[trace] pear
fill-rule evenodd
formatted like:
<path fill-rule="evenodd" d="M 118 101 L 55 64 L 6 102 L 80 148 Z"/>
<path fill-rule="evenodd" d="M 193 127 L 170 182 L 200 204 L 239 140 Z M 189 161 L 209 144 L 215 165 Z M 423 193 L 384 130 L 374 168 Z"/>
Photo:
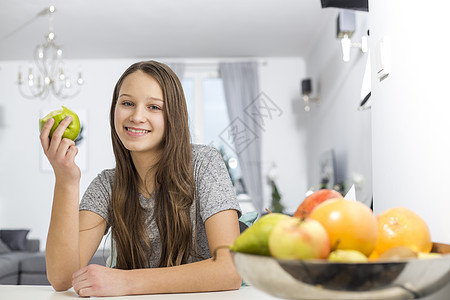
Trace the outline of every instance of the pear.
<path fill-rule="evenodd" d="M 431 252 L 433 253 L 418 252 L 417 256 L 420 260 L 421 259 L 438 258 L 442 256 L 442 255 L 443 254 L 439 253 Z"/>
<path fill-rule="evenodd" d="M 252 254 L 271 256 L 268 245 L 269 236 L 272 231 L 273 227 L 280 221 L 291 217 L 287 215 L 279 213 L 271 213 L 263 216 L 259 219 L 251 226 L 244 231 L 234 242 L 229 249 L 235 252 L 240 252 Z"/>
<path fill-rule="evenodd" d="M 361 252 L 357 250 L 345 249 L 338 249 L 333 251 L 329 254 L 328 259 L 329 262 L 348 263 L 363 263 L 368 262 L 368 258 Z"/>

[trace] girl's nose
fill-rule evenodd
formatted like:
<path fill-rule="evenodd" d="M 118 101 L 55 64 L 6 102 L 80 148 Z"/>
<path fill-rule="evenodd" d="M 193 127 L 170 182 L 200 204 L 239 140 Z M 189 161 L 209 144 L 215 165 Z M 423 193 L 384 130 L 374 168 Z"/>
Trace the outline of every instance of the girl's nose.
<path fill-rule="evenodd" d="M 130 117 L 130 120 L 133 122 L 137 123 L 141 123 L 145 122 L 145 112 L 143 107 L 137 106 L 133 111 L 133 112 Z"/>

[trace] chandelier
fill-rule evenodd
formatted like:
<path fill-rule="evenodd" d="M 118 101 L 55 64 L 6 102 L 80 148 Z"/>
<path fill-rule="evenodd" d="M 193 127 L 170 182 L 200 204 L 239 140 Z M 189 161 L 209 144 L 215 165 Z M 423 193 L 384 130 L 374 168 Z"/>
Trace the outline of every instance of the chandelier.
<path fill-rule="evenodd" d="M 78 74 L 76 80 L 73 80 L 64 68 L 63 53 L 62 47 L 54 43 L 55 35 L 53 31 L 53 17 L 55 10 L 55 6 L 51 6 L 38 13 L 37 17 L 45 15 L 49 15 L 49 33 L 45 37 L 46 41 L 36 46 L 34 52 L 34 61 L 36 68 L 30 66 L 27 73 L 23 76 L 20 70 L 18 76 L 18 85 L 21 95 L 27 98 L 46 98 L 50 92 L 59 99 L 65 99 L 73 97 L 79 93 L 84 80 L 80 71 Z"/>

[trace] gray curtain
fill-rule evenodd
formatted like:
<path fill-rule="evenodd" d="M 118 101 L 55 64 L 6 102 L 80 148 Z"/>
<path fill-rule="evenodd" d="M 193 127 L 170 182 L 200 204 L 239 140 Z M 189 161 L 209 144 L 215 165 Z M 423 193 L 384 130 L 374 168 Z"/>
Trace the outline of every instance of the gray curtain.
<path fill-rule="evenodd" d="M 241 62 L 237 63 L 219 63 L 219 71 L 223 82 L 224 90 L 230 122 L 228 129 L 228 134 L 234 142 L 235 151 L 238 157 L 241 168 L 244 183 L 248 193 L 254 206 L 260 215 L 263 213 L 263 203 L 261 161 L 261 129 L 254 117 L 250 112 L 258 108 L 259 80 L 257 62 Z"/>

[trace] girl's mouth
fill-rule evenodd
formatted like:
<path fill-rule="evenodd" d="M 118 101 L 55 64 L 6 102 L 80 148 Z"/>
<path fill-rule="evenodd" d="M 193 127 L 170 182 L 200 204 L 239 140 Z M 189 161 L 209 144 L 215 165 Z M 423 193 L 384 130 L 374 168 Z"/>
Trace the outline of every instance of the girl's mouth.
<path fill-rule="evenodd" d="M 126 131 L 131 133 L 138 134 L 144 134 L 150 132 L 150 130 L 140 129 L 133 128 L 127 127 L 125 127 Z"/>

